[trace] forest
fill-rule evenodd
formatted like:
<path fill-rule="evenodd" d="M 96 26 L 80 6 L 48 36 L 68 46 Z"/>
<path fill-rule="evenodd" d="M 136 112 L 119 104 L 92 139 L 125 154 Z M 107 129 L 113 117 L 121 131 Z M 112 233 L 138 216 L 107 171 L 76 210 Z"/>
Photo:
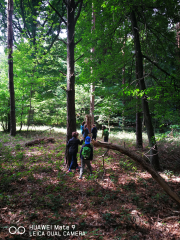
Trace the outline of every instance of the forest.
<path fill-rule="evenodd" d="M 0 240 L 13 239 L 50 239 L 103 239 L 107 240 L 160 239 L 180 240 L 180 147 L 180 80 L 180 2 L 176 0 L 108 0 L 0 0 Z M 70 152 L 69 142 L 77 137 L 79 143 L 87 145 L 88 139 L 93 150 L 93 159 L 86 160 L 82 158 L 82 146 L 78 147 L 77 157 Z M 89 139 L 80 127 L 84 121 L 87 126 Z M 93 140 L 92 128 L 95 123 L 97 130 L 97 137 Z M 83 162 L 90 161 L 92 171 L 87 163 L 82 176 Z M 76 160 L 78 165 L 71 168 L 71 163 Z M 108 134 L 107 138 L 103 129 L 107 129 Z"/>

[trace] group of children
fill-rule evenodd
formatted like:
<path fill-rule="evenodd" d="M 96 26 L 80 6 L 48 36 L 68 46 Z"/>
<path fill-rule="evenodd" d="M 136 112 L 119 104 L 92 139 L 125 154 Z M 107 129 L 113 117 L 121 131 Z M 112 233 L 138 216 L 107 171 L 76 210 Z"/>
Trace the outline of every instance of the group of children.
<path fill-rule="evenodd" d="M 81 127 L 80 125 L 81 132 L 84 138 L 84 141 L 87 136 L 88 136 L 89 132 L 88 128 L 87 127 L 87 123 L 86 125 L 84 121 L 83 120 Z M 93 138 L 96 142 L 97 133 L 97 129 L 95 125 L 96 124 L 93 124 L 93 128 L 91 130 L 92 136 L 92 140 Z"/>
<path fill-rule="evenodd" d="M 76 170 L 80 170 L 80 174 L 79 179 L 82 179 L 82 177 L 84 170 L 86 164 L 90 172 L 90 175 L 92 175 L 92 171 L 91 162 L 89 162 L 93 160 L 93 148 L 90 143 L 91 142 L 91 138 L 89 136 L 88 137 L 89 131 L 87 127 L 87 123 L 86 125 L 84 121 L 81 126 L 81 132 L 83 136 L 83 139 L 80 141 L 78 138 L 78 132 L 74 132 L 72 133 L 72 137 L 69 141 L 67 145 L 67 146 L 69 149 L 69 153 L 71 156 L 71 161 L 68 172 L 71 172 L 72 167 L 75 166 Z M 80 151 L 81 167 L 80 169 L 77 163 L 77 159 L 78 145 L 82 145 L 83 143 L 84 140 L 85 142 Z M 108 139 L 109 133 L 105 126 L 103 126 L 102 129 L 102 138 L 104 135 L 104 142 L 108 142 Z M 92 136 L 92 140 L 93 138 L 96 142 L 97 133 L 97 129 L 95 125 L 96 124 L 93 124 L 93 128 L 91 130 Z"/>

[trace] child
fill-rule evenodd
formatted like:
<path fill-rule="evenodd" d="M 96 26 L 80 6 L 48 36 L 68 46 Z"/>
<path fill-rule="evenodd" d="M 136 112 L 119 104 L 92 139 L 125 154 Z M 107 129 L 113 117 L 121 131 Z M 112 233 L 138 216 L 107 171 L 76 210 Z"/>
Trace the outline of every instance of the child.
<path fill-rule="evenodd" d="M 88 135 L 85 140 L 85 144 L 82 147 L 80 153 L 81 162 L 80 175 L 79 179 L 82 179 L 82 177 L 84 170 L 85 164 L 86 164 L 90 171 L 90 174 L 92 174 L 92 170 L 90 161 L 93 160 L 93 149 L 91 145 L 90 144 L 91 139 L 90 138 Z"/>
<path fill-rule="evenodd" d="M 85 121 L 83 121 L 81 126 L 80 127 L 82 135 L 83 135 L 84 131 L 84 127 Z"/>
<path fill-rule="evenodd" d="M 81 142 L 78 138 L 78 134 L 79 136 L 78 132 L 72 132 L 72 137 L 68 142 L 67 147 L 69 147 L 69 154 L 70 154 L 72 158 L 68 172 L 71 172 L 71 169 L 74 164 L 76 169 L 76 170 L 80 170 L 79 169 L 77 162 L 77 156 L 76 158 L 78 150 L 78 145 L 82 145 L 83 141 L 82 139 Z"/>
<path fill-rule="evenodd" d="M 84 127 L 84 131 L 83 135 L 84 139 L 85 140 L 89 133 L 89 131 L 87 127 L 87 124 L 85 124 Z"/>
<path fill-rule="evenodd" d="M 102 138 L 104 135 L 104 142 L 108 142 L 108 138 L 109 134 L 108 129 L 107 130 L 105 126 L 102 126 Z"/>
<path fill-rule="evenodd" d="M 97 129 L 94 123 L 93 126 L 93 127 L 91 131 L 92 135 L 92 140 L 93 138 L 96 142 L 97 133 Z"/>

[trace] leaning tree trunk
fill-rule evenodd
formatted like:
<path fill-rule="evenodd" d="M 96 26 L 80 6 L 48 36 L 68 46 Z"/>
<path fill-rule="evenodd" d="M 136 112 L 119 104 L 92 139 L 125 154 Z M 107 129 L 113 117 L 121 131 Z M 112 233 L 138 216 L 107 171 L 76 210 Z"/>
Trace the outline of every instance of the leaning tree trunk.
<path fill-rule="evenodd" d="M 75 23 L 74 18 L 75 8 L 75 4 L 74 0 L 71 0 L 67 1 L 67 143 L 72 136 L 72 132 L 76 131 L 76 125 L 75 106 L 75 83 L 74 62 L 74 37 Z M 66 146 L 66 152 L 65 156 L 66 166 L 68 167 L 70 164 L 71 159 L 68 153 L 68 149 Z"/>
<path fill-rule="evenodd" d="M 159 182 L 158 183 L 164 190 L 178 205 L 180 208 L 180 199 L 178 195 L 174 192 L 172 190 L 166 182 L 151 166 L 144 158 L 143 156 L 139 155 L 138 155 L 132 151 L 121 146 L 113 144 L 101 142 L 99 141 L 95 142 L 97 141 L 92 140 L 92 144 L 96 147 L 102 147 L 104 148 L 116 150 L 128 156 L 135 161 L 151 174 L 155 181 Z"/>
<path fill-rule="evenodd" d="M 148 103 L 147 97 L 144 93 L 144 95 L 142 98 L 142 103 L 144 116 L 147 132 L 150 148 L 150 155 L 149 153 L 151 163 L 157 171 L 158 170 L 160 169 L 158 155 L 157 146 L 155 138 L 154 131 L 153 127 L 150 113 Z M 143 59 L 142 55 L 138 29 L 136 18 L 134 11 L 131 12 L 131 16 L 132 32 L 133 30 L 135 48 L 137 65 L 138 72 L 138 76 L 140 89 L 141 91 L 145 91 L 146 89 L 145 83 L 143 75 Z"/>
<path fill-rule="evenodd" d="M 15 109 L 15 97 L 14 90 L 13 73 L 13 55 L 12 57 L 13 49 L 13 30 L 12 25 L 13 7 L 13 0 L 8 0 L 8 60 L 9 68 L 8 72 L 9 82 L 10 100 L 10 134 L 11 136 L 15 136 L 16 134 L 16 126 Z"/>

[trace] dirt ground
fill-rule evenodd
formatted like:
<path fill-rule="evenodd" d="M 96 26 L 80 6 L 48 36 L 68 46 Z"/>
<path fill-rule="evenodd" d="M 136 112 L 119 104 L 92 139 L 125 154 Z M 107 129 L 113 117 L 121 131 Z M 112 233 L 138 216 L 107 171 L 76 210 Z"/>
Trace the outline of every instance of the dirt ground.
<path fill-rule="evenodd" d="M 105 163 L 103 169 L 102 154 L 107 150 L 103 149 L 94 148 L 94 158 L 92 162 L 93 176 L 90 176 L 87 168 L 81 181 L 78 179 L 79 175 L 79 171 L 74 170 L 69 174 L 64 164 L 65 140 L 65 134 L 57 133 L 50 134 L 55 138 L 55 143 L 41 143 L 37 145 L 29 147 L 25 147 L 25 143 L 31 140 L 40 137 L 50 137 L 49 133 L 43 133 L 43 135 L 37 132 L 32 132 L 30 139 L 22 133 L 14 141 L 2 133 L 0 136 L 0 160 L 1 164 L 0 173 L 0 239 L 77 239 L 103 239 L 107 240 L 116 239 L 126 240 L 141 239 L 175 239 L 180 239 L 180 210 L 178 207 L 152 178 L 150 174 L 145 171 L 138 166 L 129 158 L 115 151 L 110 150 L 105 158 Z M 162 169 L 161 175 L 175 192 L 180 196 L 180 157 L 179 140 L 171 139 L 165 139 L 158 144 L 160 164 Z M 122 144 L 126 141 L 126 147 L 134 151 L 137 151 L 131 141 L 127 139 L 120 141 L 115 138 L 111 141 L 116 144 Z M 142 151 L 138 150 L 140 154 L 148 152 L 147 142 L 144 142 L 144 148 Z M 80 165 L 79 152 L 78 154 L 78 161 Z"/>

